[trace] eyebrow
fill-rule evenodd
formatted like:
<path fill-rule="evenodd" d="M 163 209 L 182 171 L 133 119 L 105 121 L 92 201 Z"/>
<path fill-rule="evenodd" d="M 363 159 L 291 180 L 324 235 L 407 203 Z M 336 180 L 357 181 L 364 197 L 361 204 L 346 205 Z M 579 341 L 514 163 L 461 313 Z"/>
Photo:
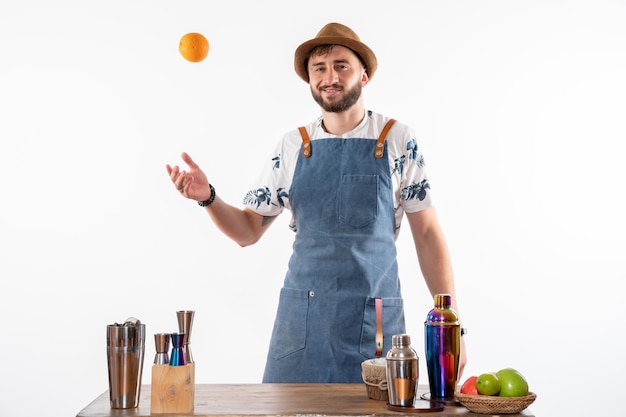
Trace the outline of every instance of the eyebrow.
<path fill-rule="evenodd" d="M 333 64 L 337 64 L 344 63 L 350 64 L 349 60 L 347 59 L 337 59 L 333 61 Z M 315 62 L 311 63 L 311 66 L 314 67 L 318 67 L 326 65 L 326 63 L 322 61 L 317 61 L 319 62 Z"/>

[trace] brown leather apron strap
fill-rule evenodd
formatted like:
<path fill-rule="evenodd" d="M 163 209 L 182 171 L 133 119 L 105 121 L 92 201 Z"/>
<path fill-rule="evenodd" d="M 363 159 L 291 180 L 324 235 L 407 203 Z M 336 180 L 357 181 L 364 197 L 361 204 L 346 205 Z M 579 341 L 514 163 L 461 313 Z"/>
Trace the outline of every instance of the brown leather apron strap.
<path fill-rule="evenodd" d="M 384 151 L 384 144 L 389 131 L 393 125 L 397 121 L 394 119 L 390 119 L 386 124 L 380 134 L 378 139 L 376 143 L 375 156 L 377 158 L 382 158 Z M 302 138 L 303 146 L 303 156 L 307 158 L 311 156 L 312 150 L 311 145 L 311 141 L 306 128 L 302 126 L 298 128 L 299 131 Z"/>
<path fill-rule="evenodd" d="M 311 156 L 311 143 L 310 138 L 307 131 L 305 127 L 299 127 L 298 129 L 302 138 L 303 146 L 303 156 L 307 158 Z"/>
<path fill-rule="evenodd" d="M 393 119 L 390 119 L 386 124 L 383 129 L 376 143 L 375 156 L 377 158 L 382 158 L 382 157 L 384 153 L 384 143 L 386 139 L 388 133 L 392 126 L 395 122 L 397 120 Z"/>
<path fill-rule="evenodd" d="M 382 356 L 383 352 L 383 322 L 382 313 L 383 307 L 381 298 L 375 298 L 376 327 L 376 356 Z"/>

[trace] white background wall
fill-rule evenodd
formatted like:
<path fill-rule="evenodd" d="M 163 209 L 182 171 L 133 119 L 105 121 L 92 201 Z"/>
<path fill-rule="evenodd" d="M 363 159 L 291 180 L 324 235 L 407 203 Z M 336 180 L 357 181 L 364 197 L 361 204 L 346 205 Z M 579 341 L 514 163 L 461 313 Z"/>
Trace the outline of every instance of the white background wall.
<path fill-rule="evenodd" d="M 366 106 L 415 126 L 427 161 L 439 215 L 452 253 L 470 361 L 465 376 L 512 366 L 524 373 L 538 398 L 531 410 L 540 416 L 610 414 L 623 396 L 624 305 L 620 291 L 625 275 L 624 140 L 626 136 L 626 0 L 426 1 L 156 1 L 0 0 L 0 229 L 0 416 L 7 417 L 40 415 L 73 416 L 107 388 L 105 326 L 135 315 L 148 325 L 144 382 L 150 383 L 153 333 L 177 331 L 175 310 L 196 309 L 192 343 L 199 383 L 260 383 L 279 290 L 293 237 L 284 214 L 258 245 L 242 249 L 221 235 L 195 203 L 180 197 L 166 176 L 165 163 L 180 163 L 179 153 L 186 150 L 203 166 L 221 197 L 237 206 L 274 143 L 286 131 L 316 118 L 319 112 L 306 86 L 293 72 L 293 51 L 331 20 L 349 24 L 379 56 L 379 71 L 365 90 Z M 421 278 L 407 226 L 398 240 L 408 326 L 419 355 L 423 357 L 423 320 L 432 303 Z M 177 53 L 180 36 L 193 30 L 206 35 L 212 47 L 206 61 L 189 64 Z M 246 361 L 246 366 L 231 366 L 230 358 Z M 420 382 L 428 383 L 423 361 Z"/>

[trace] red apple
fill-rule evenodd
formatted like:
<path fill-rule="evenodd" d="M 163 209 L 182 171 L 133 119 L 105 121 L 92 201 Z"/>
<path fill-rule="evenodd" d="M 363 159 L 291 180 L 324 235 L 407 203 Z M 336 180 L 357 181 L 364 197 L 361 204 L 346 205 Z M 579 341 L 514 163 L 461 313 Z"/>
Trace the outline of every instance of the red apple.
<path fill-rule="evenodd" d="M 476 384 L 477 376 L 470 376 L 462 385 L 460 389 L 460 393 L 464 394 L 475 395 L 479 395 Z"/>

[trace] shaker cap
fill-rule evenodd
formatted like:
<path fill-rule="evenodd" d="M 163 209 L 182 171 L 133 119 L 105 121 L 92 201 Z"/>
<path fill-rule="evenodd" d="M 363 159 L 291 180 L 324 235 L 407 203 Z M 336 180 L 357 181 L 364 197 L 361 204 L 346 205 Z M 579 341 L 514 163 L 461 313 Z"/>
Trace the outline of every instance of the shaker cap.
<path fill-rule="evenodd" d="M 447 308 L 451 307 L 452 303 L 452 298 L 450 294 L 436 294 L 434 297 L 434 301 L 435 307 L 440 308 Z"/>
<path fill-rule="evenodd" d="M 411 340 L 409 334 L 397 334 L 392 336 L 392 348 L 387 352 L 386 359 L 389 360 L 412 360 L 417 358 L 417 354 L 413 348 L 410 345 Z"/>
<path fill-rule="evenodd" d="M 446 324 L 458 324 L 458 314 L 451 308 L 452 298 L 450 294 L 436 294 L 434 297 L 434 307 L 428 314 L 426 320 L 426 324 L 442 325 Z"/>
<path fill-rule="evenodd" d="M 406 347 L 410 346 L 411 342 L 410 335 L 406 334 L 397 334 L 392 336 L 392 346 L 395 347 L 401 348 L 402 347 Z"/>

